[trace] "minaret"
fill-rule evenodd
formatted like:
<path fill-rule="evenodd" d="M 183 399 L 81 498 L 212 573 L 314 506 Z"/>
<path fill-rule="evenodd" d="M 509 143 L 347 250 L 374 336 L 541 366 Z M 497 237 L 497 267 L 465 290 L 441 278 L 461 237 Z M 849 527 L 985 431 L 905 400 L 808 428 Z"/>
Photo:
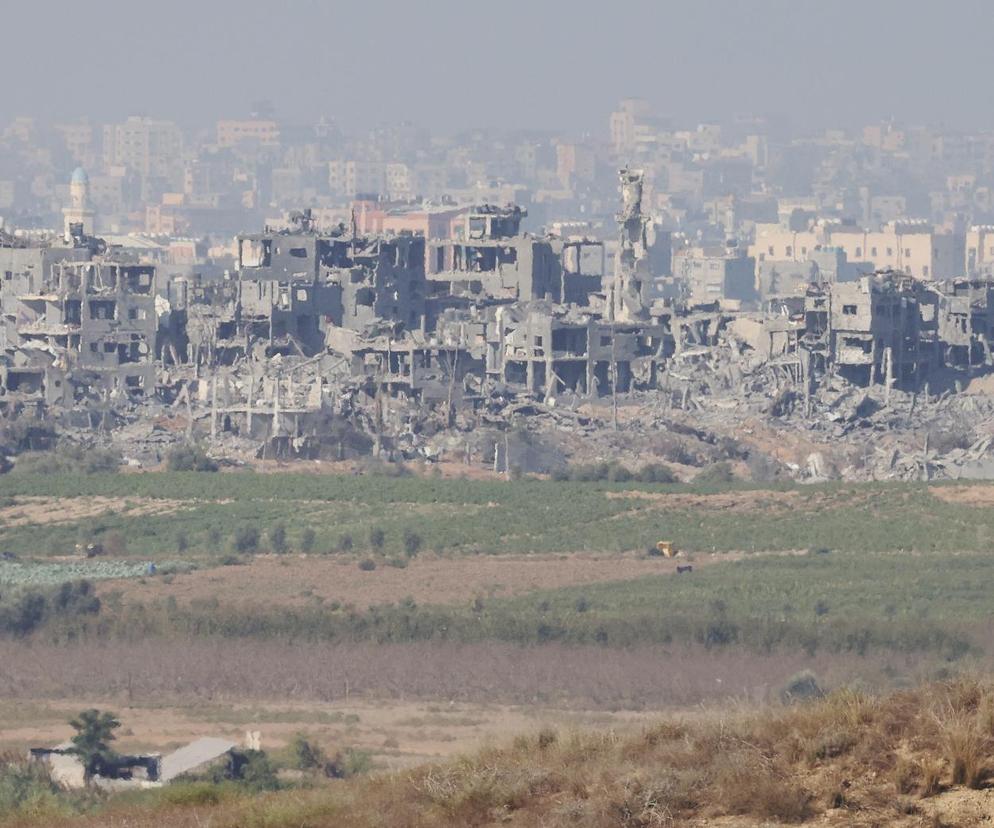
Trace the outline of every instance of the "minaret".
<path fill-rule="evenodd" d="M 89 182 L 87 174 L 82 167 L 78 167 L 73 171 L 70 181 L 70 196 L 69 205 L 63 209 L 64 219 L 64 230 L 67 240 L 71 237 L 70 229 L 71 225 L 80 224 L 85 235 L 92 235 L 95 230 L 94 224 L 95 212 L 89 207 Z"/>
<path fill-rule="evenodd" d="M 652 219 L 642 211 L 643 189 L 643 171 L 624 169 L 620 171 L 622 198 L 622 211 L 617 217 L 620 232 L 619 247 L 616 255 L 614 281 L 610 293 L 609 320 L 628 322 L 646 318 L 646 314 L 642 296 L 643 282 L 652 276 L 649 268 L 647 230 Z"/>

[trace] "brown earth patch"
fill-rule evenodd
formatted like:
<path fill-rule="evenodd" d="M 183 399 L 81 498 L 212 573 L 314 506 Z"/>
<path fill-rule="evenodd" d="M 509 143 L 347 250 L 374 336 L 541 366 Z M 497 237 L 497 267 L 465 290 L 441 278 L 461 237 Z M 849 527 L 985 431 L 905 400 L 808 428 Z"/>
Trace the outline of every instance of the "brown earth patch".
<path fill-rule="evenodd" d="M 975 485 L 938 486 L 930 488 L 930 494 L 934 497 L 945 502 L 961 505 L 984 507 L 994 506 L 994 486 L 980 484 Z"/>
<path fill-rule="evenodd" d="M 173 513 L 196 505 L 195 501 L 189 501 L 134 497 L 130 498 L 91 496 L 67 498 L 36 496 L 18 496 L 13 504 L 0 509 L 0 522 L 7 527 L 30 525 L 46 525 L 70 522 L 97 517 L 104 514 L 125 512 L 134 516 Z"/>
<path fill-rule="evenodd" d="M 455 604 L 471 602 L 476 596 L 503 597 L 539 590 L 610 581 L 626 580 L 674 571 L 677 564 L 686 561 L 628 556 L 561 555 L 557 556 L 489 556 L 450 558 L 421 555 L 402 569 L 379 562 L 375 570 L 366 572 L 358 569 L 358 559 L 295 555 L 291 556 L 258 556 L 245 565 L 219 567 L 174 575 L 168 583 L 163 579 L 105 581 L 98 586 L 99 593 L 120 592 L 125 602 L 143 602 L 171 597 L 182 603 L 200 599 L 218 598 L 224 604 L 256 604 L 302 606 L 324 601 L 335 601 L 360 607 L 397 602 L 409 596 L 421 604 Z M 736 557 L 699 555 L 694 560 L 695 566 Z"/>

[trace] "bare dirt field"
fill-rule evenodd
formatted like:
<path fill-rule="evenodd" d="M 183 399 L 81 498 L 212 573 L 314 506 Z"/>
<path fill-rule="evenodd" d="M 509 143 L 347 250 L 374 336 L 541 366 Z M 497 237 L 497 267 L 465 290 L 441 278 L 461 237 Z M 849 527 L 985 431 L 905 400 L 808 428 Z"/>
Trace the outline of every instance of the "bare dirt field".
<path fill-rule="evenodd" d="M 196 505 L 195 501 L 185 501 L 150 498 L 116 498 L 97 496 L 65 498 L 34 496 L 17 497 L 15 504 L 0 508 L 0 521 L 4 526 L 43 525 L 72 522 L 97 517 L 103 514 L 125 512 L 132 516 L 173 513 Z"/>
<path fill-rule="evenodd" d="M 453 557 L 419 556 L 402 569 L 380 562 L 374 571 L 360 571 L 355 557 L 297 556 L 259 556 L 242 565 L 218 567 L 172 576 L 170 580 L 157 579 L 102 582 L 99 593 L 119 592 L 124 602 L 145 602 L 172 596 L 180 603 L 216 597 L 226 603 L 242 603 L 301 606 L 321 601 L 336 601 L 361 607 L 396 602 L 408 597 L 425 604 L 456 604 L 470 602 L 476 597 L 504 597 L 533 591 L 608 581 L 626 580 L 674 571 L 678 560 L 629 556 L 591 556 L 574 554 L 547 556 L 495 556 Z M 696 556 L 695 566 L 731 557 Z"/>
<path fill-rule="evenodd" d="M 940 486 L 930 488 L 931 495 L 945 502 L 974 507 L 987 507 L 994 506 L 994 486 L 973 484 L 972 485 Z"/>

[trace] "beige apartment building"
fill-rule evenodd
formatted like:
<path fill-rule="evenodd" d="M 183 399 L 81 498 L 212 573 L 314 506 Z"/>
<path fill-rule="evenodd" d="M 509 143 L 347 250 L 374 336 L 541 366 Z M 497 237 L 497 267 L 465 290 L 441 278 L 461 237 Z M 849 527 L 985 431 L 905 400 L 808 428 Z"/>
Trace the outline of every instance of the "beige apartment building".
<path fill-rule="evenodd" d="M 876 269 L 895 269 L 925 280 L 941 280 L 963 275 L 963 237 L 948 233 L 937 233 L 929 222 L 889 222 L 881 232 L 849 231 L 834 231 L 830 233 L 831 244 L 845 251 L 850 261 L 866 261 L 872 263 Z"/>
<path fill-rule="evenodd" d="M 994 266 L 994 225 L 975 225 L 968 229 L 965 236 L 965 248 L 964 275 L 973 275 Z"/>
<path fill-rule="evenodd" d="M 144 178 L 179 179 L 182 173 L 181 159 L 183 144 L 182 131 L 172 122 L 132 116 L 121 124 L 105 125 L 104 130 L 104 161 L 107 166 L 121 165 L 136 172 Z"/>
<path fill-rule="evenodd" d="M 756 228 L 756 239 L 749 252 L 758 262 L 769 261 L 805 262 L 813 250 L 830 246 L 844 250 L 849 262 L 864 262 L 876 269 L 895 269 L 924 280 L 941 280 L 964 275 L 963 237 L 948 233 L 939 233 L 926 221 L 892 221 L 880 231 L 872 232 L 851 225 L 835 224 L 819 224 L 806 231 L 792 231 L 779 224 L 759 224 Z"/>
<path fill-rule="evenodd" d="M 223 148 L 232 147 L 242 142 L 248 141 L 266 145 L 274 145 L 280 143 L 280 129 L 278 123 L 272 120 L 260 119 L 247 119 L 243 120 L 218 120 L 216 126 L 216 141 L 218 146 Z"/>

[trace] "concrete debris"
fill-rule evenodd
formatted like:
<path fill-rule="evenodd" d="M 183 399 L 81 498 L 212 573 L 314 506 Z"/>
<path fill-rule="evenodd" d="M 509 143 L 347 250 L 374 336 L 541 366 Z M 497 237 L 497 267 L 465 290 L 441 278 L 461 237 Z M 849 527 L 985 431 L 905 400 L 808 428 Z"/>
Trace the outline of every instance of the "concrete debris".
<path fill-rule="evenodd" d="M 994 474 L 994 401 L 968 388 L 991 369 L 994 281 L 929 282 L 892 270 L 869 273 L 827 266 L 793 274 L 760 273 L 760 291 L 740 289 L 732 271 L 689 261 L 663 280 L 653 275 L 653 225 L 643 208 L 642 173 L 623 169 L 615 273 L 607 276 L 603 241 L 524 234 L 521 208 L 482 206 L 465 212 L 462 230 L 451 239 L 359 234 L 356 223 L 319 230 L 309 211 L 293 213 L 286 224 L 236 238 L 236 268 L 215 279 L 171 275 L 101 243 L 73 224 L 63 245 L 33 245 L 6 235 L 0 242 L 0 410 L 8 419 L 26 413 L 57 419 L 64 432 L 86 441 L 99 428 L 124 447 L 130 465 L 155 465 L 178 440 L 202 439 L 217 457 L 350 460 L 372 454 L 389 459 L 456 460 L 497 470 L 552 471 L 575 459 L 646 460 L 646 450 L 680 468 L 728 459 L 747 467 L 754 478 L 776 474 L 797 479 L 928 479 Z"/>

